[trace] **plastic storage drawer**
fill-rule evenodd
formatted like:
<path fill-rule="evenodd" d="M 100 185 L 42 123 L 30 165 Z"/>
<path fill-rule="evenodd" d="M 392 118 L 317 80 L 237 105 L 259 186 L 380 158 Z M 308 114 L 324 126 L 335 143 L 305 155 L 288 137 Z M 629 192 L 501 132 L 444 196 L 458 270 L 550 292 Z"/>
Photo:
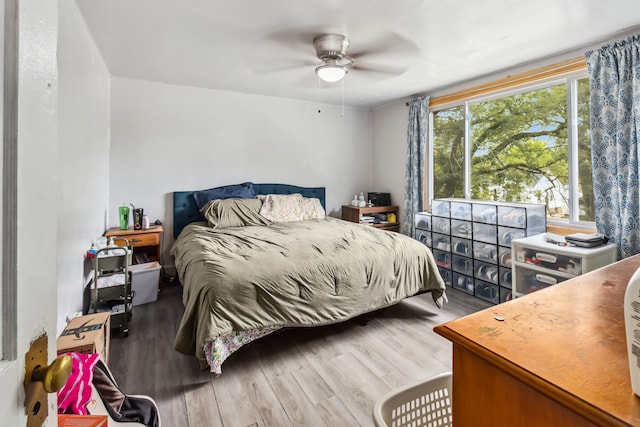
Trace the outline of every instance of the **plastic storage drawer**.
<path fill-rule="evenodd" d="M 436 233 L 432 233 L 432 244 L 434 249 L 438 249 L 442 251 L 451 252 L 451 237 L 448 235 Z"/>
<path fill-rule="evenodd" d="M 472 220 L 476 222 L 480 222 L 490 224 L 497 224 L 497 205 L 492 205 L 480 203 L 472 203 Z"/>
<path fill-rule="evenodd" d="M 481 223 L 473 222 L 473 236 L 474 240 L 477 240 L 482 242 L 496 244 L 497 242 L 497 226 Z"/>
<path fill-rule="evenodd" d="M 450 201 L 450 217 L 456 219 L 470 221 L 472 218 L 472 206 L 470 202 Z"/>
<path fill-rule="evenodd" d="M 533 228 L 546 228 L 546 206 L 542 204 L 531 204 L 524 206 L 498 205 L 498 225 L 520 228 L 532 229 Z"/>
<path fill-rule="evenodd" d="M 468 221 L 459 220 L 455 219 L 451 219 L 451 235 L 453 236 L 470 239 L 472 236 L 472 223 Z"/>
<path fill-rule="evenodd" d="M 453 274 L 453 280 L 452 287 L 459 290 L 472 295 L 474 294 L 474 282 L 472 277 L 464 275 L 454 271 Z"/>
<path fill-rule="evenodd" d="M 435 261 L 438 266 L 451 269 L 451 253 L 435 249 L 432 250 L 434 257 Z"/>
<path fill-rule="evenodd" d="M 512 263 L 512 254 L 511 247 L 499 247 L 498 250 L 498 259 L 499 265 L 506 267 L 511 267 Z"/>
<path fill-rule="evenodd" d="M 501 287 L 499 289 L 499 299 L 500 303 L 502 303 L 513 299 L 513 297 L 512 290 L 507 288 Z"/>
<path fill-rule="evenodd" d="M 455 271 L 463 274 L 473 276 L 473 260 L 469 258 L 453 254 L 452 257 L 452 269 Z"/>
<path fill-rule="evenodd" d="M 499 282 L 500 286 L 505 287 L 511 289 L 512 287 L 512 269 L 500 266 L 499 267 Z"/>
<path fill-rule="evenodd" d="M 464 256 L 468 257 L 472 257 L 473 253 L 473 248 L 471 240 L 464 239 L 456 237 L 451 237 L 451 245 L 452 253 L 455 254 Z"/>
<path fill-rule="evenodd" d="M 474 258 L 479 260 L 493 263 L 497 263 L 497 246 L 493 244 L 486 243 L 478 241 L 474 241 L 473 248 L 473 252 Z"/>
<path fill-rule="evenodd" d="M 499 288 L 497 285 L 480 280 L 476 279 L 474 286 L 475 290 L 474 294 L 475 296 L 495 304 L 499 304 Z"/>
<path fill-rule="evenodd" d="M 432 202 L 432 212 L 431 210 L 432 215 L 449 218 L 450 216 L 450 202 L 447 200 L 441 200 L 433 199 Z"/>
<path fill-rule="evenodd" d="M 421 212 L 420 213 L 416 213 L 414 219 L 414 225 L 416 229 L 418 229 L 430 231 L 432 230 L 431 225 L 431 213 Z"/>
<path fill-rule="evenodd" d="M 526 237 L 527 233 L 528 232 L 524 229 L 513 228 L 511 227 L 498 226 L 498 244 L 504 246 L 510 246 L 513 240 L 521 238 Z"/>
<path fill-rule="evenodd" d="M 452 271 L 448 269 L 441 267 L 438 266 L 438 270 L 443 280 L 447 286 L 451 287 L 452 285 Z"/>
<path fill-rule="evenodd" d="M 434 217 L 436 216 L 432 217 L 432 231 L 444 234 L 450 234 L 450 220 L 449 218 L 439 217 Z"/>
<path fill-rule="evenodd" d="M 583 273 L 582 268 L 582 258 L 563 254 L 555 253 L 536 248 L 526 247 L 518 247 L 516 255 L 516 261 L 534 265 L 548 269 L 574 275 L 579 275 Z"/>
<path fill-rule="evenodd" d="M 574 276 L 555 274 L 550 271 L 533 268 L 528 268 L 519 264 L 516 269 L 516 282 L 518 285 L 517 291 L 522 294 L 528 294 L 541 289 L 551 286 L 569 279 Z"/>
<path fill-rule="evenodd" d="M 490 282 L 495 284 L 499 284 L 499 273 L 497 265 L 479 261 L 475 260 L 474 263 L 474 277 L 481 280 Z"/>
<path fill-rule="evenodd" d="M 431 248 L 432 246 L 432 233 L 429 231 L 418 229 L 416 229 L 416 239 L 427 246 Z"/>

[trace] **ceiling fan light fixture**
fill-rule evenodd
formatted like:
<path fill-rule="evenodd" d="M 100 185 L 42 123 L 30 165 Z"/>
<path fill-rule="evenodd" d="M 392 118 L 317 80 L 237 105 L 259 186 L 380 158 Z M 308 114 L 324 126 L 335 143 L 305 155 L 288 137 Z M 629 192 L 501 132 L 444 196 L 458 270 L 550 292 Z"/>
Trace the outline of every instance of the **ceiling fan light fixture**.
<path fill-rule="evenodd" d="M 332 83 L 336 82 L 344 78 L 348 70 L 346 66 L 338 64 L 334 61 L 329 61 L 324 64 L 317 67 L 315 71 L 319 78 L 327 82 Z"/>

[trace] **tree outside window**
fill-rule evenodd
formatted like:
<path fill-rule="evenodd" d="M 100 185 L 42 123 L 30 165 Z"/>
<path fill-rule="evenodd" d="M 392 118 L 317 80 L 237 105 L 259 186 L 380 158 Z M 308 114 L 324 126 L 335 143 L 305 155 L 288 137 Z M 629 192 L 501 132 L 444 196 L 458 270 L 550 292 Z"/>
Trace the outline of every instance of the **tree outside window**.
<path fill-rule="evenodd" d="M 547 205 L 547 215 L 553 218 L 570 219 L 571 207 L 570 193 L 569 144 L 573 144 L 577 148 L 578 176 L 571 178 L 579 187 L 578 216 L 575 220 L 593 221 L 593 197 L 592 193 L 589 124 L 589 79 L 582 79 L 577 82 L 577 111 L 572 113 L 576 115 L 577 133 L 573 141 L 569 141 L 567 84 L 558 84 L 494 99 L 468 103 L 469 115 L 469 154 L 465 155 L 464 132 L 465 126 L 464 105 L 433 112 L 433 189 L 435 198 L 450 197 L 464 197 L 465 161 L 470 161 L 470 195 L 472 199 L 517 202 L 543 203 Z"/>

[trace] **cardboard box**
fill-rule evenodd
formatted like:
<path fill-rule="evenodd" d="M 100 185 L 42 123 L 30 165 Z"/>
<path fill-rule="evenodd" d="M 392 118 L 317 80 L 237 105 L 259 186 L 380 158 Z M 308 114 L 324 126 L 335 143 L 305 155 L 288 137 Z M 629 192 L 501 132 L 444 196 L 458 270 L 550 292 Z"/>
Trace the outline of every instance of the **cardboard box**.
<path fill-rule="evenodd" d="M 102 312 L 100 313 L 90 314 L 73 318 L 67 325 L 57 340 L 57 349 L 58 353 L 75 352 L 86 354 L 98 353 L 104 363 L 108 365 L 108 361 L 110 337 L 110 312 Z"/>
<path fill-rule="evenodd" d="M 105 415 L 85 415 L 63 414 L 58 414 L 58 427 L 108 427 L 108 417 Z"/>
<path fill-rule="evenodd" d="M 129 270 L 131 273 L 131 289 L 134 293 L 132 302 L 134 306 L 148 303 L 156 301 L 158 296 L 160 273 L 161 265 L 157 262 L 151 262 L 149 263 L 138 264 L 129 266 Z"/>

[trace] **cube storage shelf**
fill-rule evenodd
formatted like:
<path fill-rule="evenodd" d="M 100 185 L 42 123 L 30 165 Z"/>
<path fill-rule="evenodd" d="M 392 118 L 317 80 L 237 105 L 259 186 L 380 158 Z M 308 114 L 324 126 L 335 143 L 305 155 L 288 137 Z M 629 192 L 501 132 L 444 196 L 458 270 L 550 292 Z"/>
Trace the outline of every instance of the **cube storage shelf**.
<path fill-rule="evenodd" d="M 547 287 L 607 265 L 616 261 L 616 246 L 612 244 L 591 248 L 584 248 L 572 246 L 561 246 L 545 241 L 545 235 L 538 235 L 513 241 L 512 250 L 514 257 L 513 269 L 514 273 L 514 284 L 513 289 L 515 297 L 519 297 Z"/>
<path fill-rule="evenodd" d="M 487 301 L 497 304 L 512 298 L 512 250 L 511 245 L 513 240 L 546 232 L 546 205 L 539 204 L 495 202 L 463 199 L 448 198 L 432 200 L 432 212 L 415 213 L 414 222 L 416 230 L 416 239 L 431 248 L 440 273 L 447 285 Z"/>

